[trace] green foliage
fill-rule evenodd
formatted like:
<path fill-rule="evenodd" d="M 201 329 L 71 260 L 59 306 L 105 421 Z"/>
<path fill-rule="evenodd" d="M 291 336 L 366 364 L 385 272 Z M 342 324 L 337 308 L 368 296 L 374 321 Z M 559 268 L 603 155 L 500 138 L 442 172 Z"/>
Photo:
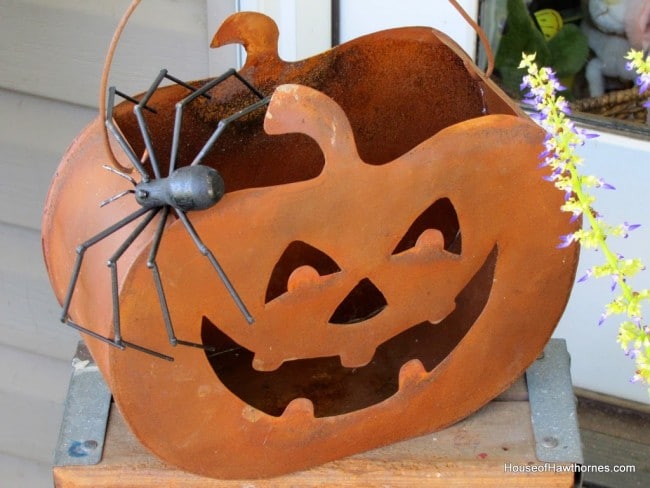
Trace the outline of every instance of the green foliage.
<path fill-rule="evenodd" d="M 573 24 L 566 24 L 548 43 L 550 54 L 550 58 L 548 66 L 552 67 L 560 78 L 573 75 L 579 72 L 586 64 L 589 53 L 589 48 L 587 39 L 579 27 Z"/>
<path fill-rule="evenodd" d="M 495 67 L 499 72 L 503 85 L 513 94 L 520 94 L 521 72 L 518 67 L 522 52 L 535 53 L 538 65 L 550 67 L 561 78 L 573 75 L 580 71 L 586 63 L 589 52 L 588 42 L 586 37 L 578 27 L 572 24 L 566 24 L 550 41 L 546 40 L 533 21 L 523 0 L 508 0 L 508 9 L 507 28 L 500 42 L 495 58 Z"/>

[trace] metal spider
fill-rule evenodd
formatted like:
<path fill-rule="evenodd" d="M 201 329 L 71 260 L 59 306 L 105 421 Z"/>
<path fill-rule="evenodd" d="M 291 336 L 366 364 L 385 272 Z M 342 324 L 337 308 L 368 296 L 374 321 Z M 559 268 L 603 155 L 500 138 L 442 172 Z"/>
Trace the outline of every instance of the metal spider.
<path fill-rule="evenodd" d="M 153 238 L 147 264 L 151 270 L 170 344 L 174 346 L 181 345 L 213 350 L 208 346 L 178 339 L 175 334 L 156 258 L 167 219 L 171 210 L 177 214 L 201 254 L 207 258 L 248 323 L 252 324 L 254 320 L 214 255 L 202 241 L 185 213 L 192 211 L 207 209 L 215 205 L 224 194 L 224 181 L 216 169 L 200 164 L 227 126 L 233 121 L 267 104 L 270 98 L 264 96 L 232 69 L 197 89 L 170 75 L 163 68 L 141 100 L 136 100 L 111 87 L 109 91 L 105 125 L 119 144 L 140 176 L 139 183 L 129 175 L 108 166 L 103 167 L 132 182 L 134 188 L 120 193 L 102 202 L 101 207 L 125 195 L 133 193 L 141 208 L 100 232 L 79 245 L 76 249 L 77 254 L 64 302 L 60 319 L 63 323 L 110 345 L 122 349 L 129 347 L 165 360 L 173 361 L 172 357 L 122 339 L 118 286 L 117 263 L 122 255 L 160 212 L 161 216 Z M 107 263 L 111 273 L 113 325 L 113 338 L 103 336 L 71 320 L 69 310 L 85 253 L 91 247 L 142 216 L 143 218 L 110 258 Z M 220 121 L 215 130 L 188 166 L 176 168 L 183 112 L 184 108 L 199 97 L 211 98 L 208 91 L 231 76 L 235 76 L 261 100 L 256 102 Z M 165 78 L 189 89 L 192 93 L 176 104 L 176 108 L 168 175 L 163 178 L 142 110 L 156 111 L 146 105 Z M 135 104 L 134 110 L 153 173 L 152 177 L 113 121 L 113 112 L 116 95 Z"/>

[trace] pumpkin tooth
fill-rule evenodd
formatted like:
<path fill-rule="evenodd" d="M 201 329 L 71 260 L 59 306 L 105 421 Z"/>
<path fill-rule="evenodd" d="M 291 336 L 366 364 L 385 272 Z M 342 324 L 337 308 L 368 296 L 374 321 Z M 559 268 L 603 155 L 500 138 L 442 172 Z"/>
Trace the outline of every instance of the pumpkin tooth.
<path fill-rule="evenodd" d="M 454 299 L 447 304 L 445 304 L 445 309 L 439 308 L 443 310 L 437 315 L 439 316 L 430 317 L 428 321 L 432 324 L 437 324 L 441 322 L 449 316 L 456 308 L 456 303 Z"/>
<path fill-rule="evenodd" d="M 417 253 L 438 253 L 444 250 L 444 238 L 442 232 L 437 229 L 426 229 L 418 238 L 414 247 Z"/>
<path fill-rule="evenodd" d="M 307 265 L 303 265 L 294 270 L 288 278 L 287 290 L 291 292 L 312 286 L 319 282 L 321 278 L 317 270 L 311 266 Z"/>
<path fill-rule="evenodd" d="M 354 350 L 349 351 L 345 351 L 340 354 L 341 365 L 346 368 L 357 368 L 365 366 L 373 359 L 375 353 L 375 349 L 369 348 L 365 348 L 363 349 L 359 348 Z"/>
<path fill-rule="evenodd" d="M 283 362 L 282 360 L 274 357 L 262 357 L 258 354 L 255 354 L 252 362 L 252 366 L 255 370 L 265 372 L 269 372 L 277 370 L 281 366 Z"/>
<path fill-rule="evenodd" d="M 404 364 L 400 369 L 399 378 L 399 389 L 401 390 L 410 385 L 413 385 L 422 381 L 427 374 L 423 364 L 420 359 L 412 359 Z"/>
<path fill-rule="evenodd" d="M 304 397 L 300 397 L 293 400 L 288 404 L 283 413 L 282 417 L 286 419 L 292 418 L 309 417 L 314 418 L 314 406 L 312 401 Z"/>

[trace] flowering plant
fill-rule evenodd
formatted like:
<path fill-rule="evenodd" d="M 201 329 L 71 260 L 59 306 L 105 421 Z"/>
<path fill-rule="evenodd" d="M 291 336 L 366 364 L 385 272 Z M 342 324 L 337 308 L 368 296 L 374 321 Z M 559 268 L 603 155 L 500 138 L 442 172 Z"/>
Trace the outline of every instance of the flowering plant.
<path fill-rule="evenodd" d="M 590 278 L 611 277 L 611 291 L 617 293 L 605 307 L 600 319 L 599 326 L 611 315 L 623 316 L 619 328 L 617 340 L 627 355 L 635 361 L 636 370 L 631 381 L 650 385 L 650 327 L 643 319 L 643 307 L 650 299 L 650 289 L 635 290 L 630 283 L 630 279 L 645 268 L 641 260 L 626 258 L 612 250 L 610 244 L 613 238 L 625 238 L 640 225 L 625 222 L 615 226 L 606 223 L 603 218 L 593 207 L 595 197 L 590 190 L 597 189 L 614 190 L 613 186 L 598 177 L 581 174 L 580 167 L 583 162 L 576 150 L 588 139 L 597 136 L 575 126 L 569 117 L 570 111 L 568 103 L 564 97 L 558 93 L 565 89 L 550 68 L 536 66 L 534 54 L 524 54 L 518 68 L 527 70 L 521 85 L 521 90 L 528 90 L 523 102 L 533 106 L 537 112 L 532 115 L 546 131 L 541 166 L 549 168 L 550 173 L 544 178 L 554 183 L 558 189 L 564 192 L 565 202 L 560 209 L 572 214 L 571 220 L 583 218 L 583 227 L 575 232 L 561 237 L 558 247 L 566 247 L 575 241 L 585 248 L 601 250 L 605 263 L 590 268 L 578 283 Z M 635 69 L 638 74 L 637 84 L 642 93 L 650 88 L 650 57 L 644 59 L 643 53 L 632 51 L 627 55 L 629 69 Z"/>

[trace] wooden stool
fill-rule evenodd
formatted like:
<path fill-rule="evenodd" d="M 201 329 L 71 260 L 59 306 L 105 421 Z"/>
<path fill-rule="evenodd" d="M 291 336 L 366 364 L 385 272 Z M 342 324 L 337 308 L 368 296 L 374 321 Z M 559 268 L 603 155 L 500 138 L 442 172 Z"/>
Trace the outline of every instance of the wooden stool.
<path fill-rule="evenodd" d="M 173 486 L 179 487 L 336 487 L 405 486 L 448 487 L 487 486 L 566 487 L 579 486 L 582 457 L 575 405 L 569 371 L 569 358 L 564 340 L 550 340 L 544 353 L 509 390 L 468 418 L 444 430 L 356 455 L 307 470 L 266 480 L 216 480 L 185 473 L 163 463 L 141 446 L 127 427 L 117 408 L 110 408 L 110 394 L 99 373 L 81 347 L 73 361 L 73 372 L 53 471 L 56 488 L 149 487 Z"/>

